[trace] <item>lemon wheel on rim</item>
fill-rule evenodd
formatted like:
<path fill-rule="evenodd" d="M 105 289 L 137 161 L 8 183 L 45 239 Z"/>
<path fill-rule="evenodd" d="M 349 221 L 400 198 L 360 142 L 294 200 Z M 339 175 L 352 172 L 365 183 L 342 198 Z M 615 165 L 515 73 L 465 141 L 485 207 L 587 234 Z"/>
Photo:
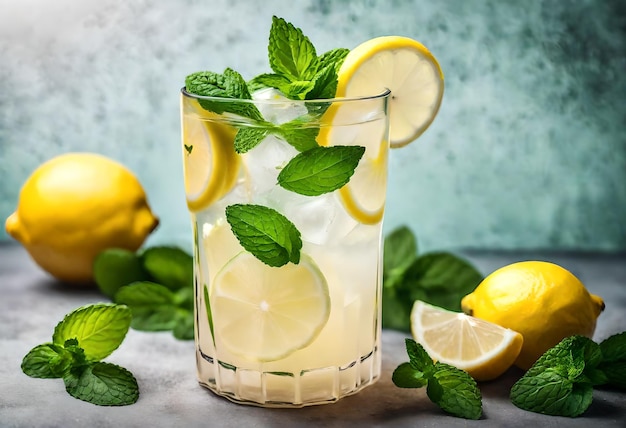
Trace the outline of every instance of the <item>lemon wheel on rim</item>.
<path fill-rule="evenodd" d="M 318 143 L 323 146 L 342 144 L 366 145 L 366 152 L 350 182 L 339 191 L 339 195 L 346 210 L 353 218 L 363 224 L 377 224 L 383 218 L 387 176 L 387 149 L 401 147 L 415 140 L 429 127 L 437 114 L 442 100 L 444 88 L 442 71 L 437 61 L 424 45 L 410 38 L 397 36 L 386 36 L 372 39 L 359 45 L 347 55 L 338 73 L 338 82 L 336 97 L 348 98 L 374 96 L 387 90 L 391 92 L 388 103 L 389 129 L 376 125 L 377 120 L 364 121 L 368 116 L 367 105 L 377 108 L 375 104 L 347 102 L 337 102 L 331 105 L 324 115 L 322 123 L 327 125 L 322 127 L 318 136 Z M 354 128 L 357 135 L 351 135 L 345 129 Z M 376 144 L 377 139 L 383 142 L 384 148 Z M 353 122 L 355 126 L 345 126 Z M 375 98 L 370 102 L 375 103 Z"/>

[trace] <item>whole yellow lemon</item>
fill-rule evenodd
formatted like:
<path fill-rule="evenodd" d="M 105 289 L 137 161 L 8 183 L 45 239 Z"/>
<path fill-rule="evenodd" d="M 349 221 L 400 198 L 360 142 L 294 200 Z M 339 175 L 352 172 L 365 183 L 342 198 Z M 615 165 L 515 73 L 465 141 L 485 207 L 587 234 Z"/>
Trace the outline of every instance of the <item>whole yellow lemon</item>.
<path fill-rule="evenodd" d="M 526 261 L 508 265 L 497 270 L 486 277 L 473 292 L 463 298 L 461 304 L 465 313 L 494 323 L 521 333 L 523 337 L 523 347 L 515 363 L 519 368 L 528 369 L 546 351 L 566 337 L 573 335 L 583 335 L 591 338 L 595 330 L 596 320 L 604 308 L 604 302 L 599 296 L 590 294 L 582 283 L 571 273 L 562 267 L 552 263 L 539 261 Z"/>
<path fill-rule="evenodd" d="M 158 225 L 158 219 L 152 212 L 147 202 L 145 191 L 136 177 L 123 165 L 104 156 L 88 153 L 68 153 L 54 158 L 40 165 L 21 187 L 17 210 L 6 219 L 6 232 L 23 245 L 37 264 L 59 280 L 70 283 L 90 283 L 93 277 L 92 265 L 95 258 L 105 248 L 117 247 L 135 251 L 141 246 L 145 239 Z"/>

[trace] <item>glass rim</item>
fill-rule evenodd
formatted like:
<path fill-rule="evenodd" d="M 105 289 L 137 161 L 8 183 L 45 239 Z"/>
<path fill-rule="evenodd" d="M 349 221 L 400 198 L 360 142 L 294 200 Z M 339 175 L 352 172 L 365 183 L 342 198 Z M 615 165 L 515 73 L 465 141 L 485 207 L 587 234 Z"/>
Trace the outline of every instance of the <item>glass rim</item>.
<path fill-rule="evenodd" d="M 282 104 L 286 102 L 293 103 L 315 103 L 319 104 L 354 102 L 388 98 L 392 92 L 387 88 L 382 92 L 377 94 L 371 95 L 348 97 L 339 97 L 323 99 L 300 100 L 294 99 L 251 99 L 233 98 L 210 96 L 204 96 L 191 93 L 186 90 L 186 87 L 182 87 L 180 91 L 183 96 L 195 99 L 219 102 L 238 102 L 256 104 Z"/>

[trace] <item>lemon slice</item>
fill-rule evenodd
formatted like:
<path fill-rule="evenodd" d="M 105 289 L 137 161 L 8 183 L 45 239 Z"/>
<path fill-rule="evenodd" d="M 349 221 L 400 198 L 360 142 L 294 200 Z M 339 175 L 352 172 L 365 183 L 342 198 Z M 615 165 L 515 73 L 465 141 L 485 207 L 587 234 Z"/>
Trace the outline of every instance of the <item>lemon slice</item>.
<path fill-rule="evenodd" d="M 328 285 L 319 269 L 311 259 L 303 255 L 299 264 L 288 264 L 279 268 L 271 267 L 261 262 L 250 253 L 242 252 L 229 261 L 217 274 L 212 285 L 211 296 L 211 304 L 216 338 L 232 353 L 254 361 L 273 361 L 283 358 L 308 345 L 316 338 L 328 320 L 330 312 L 330 301 Z"/>
<path fill-rule="evenodd" d="M 195 111 L 195 115 L 183 114 L 183 132 L 182 136 L 184 161 L 183 166 L 187 205 L 191 211 L 198 211 L 209 206 L 229 191 L 234 185 L 238 177 L 240 158 L 234 150 L 234 139 L 237 131 L 231 126 L 215 121 L 217 115 L 204 110 L 199 105 L 196 100 L 183 97 L 183 103 L 190 103 L 183 110 L 188 111 Z"/>
<path fill-rule="evenodd" d="M 369 96 L 382 93 L 386 88 L 392 92 L 389 102 L 390 144 L 392 148 L 401 147 L 413 141 L 427 129 L 434 119 L 440 107 L 444 90 L 443 74 L 436 59 L 424 45 L 410 38 L 398 36 L 383 36 L 366 41 L 349 52 L 338 73 L 337 97 Z"/>
<path fill-rule="evenodd" d="M 466 371 L 479 382 L 493 379 L 501 375 L 513 364 L 520 352 L 523 342 L 522 334 L 464 314 L 449 311 L 430 305 L 418 300 L 414 304 L 411 314 L 411 329 L 413 336 L 424 348 L 433 359 L 449 364 Z"/>

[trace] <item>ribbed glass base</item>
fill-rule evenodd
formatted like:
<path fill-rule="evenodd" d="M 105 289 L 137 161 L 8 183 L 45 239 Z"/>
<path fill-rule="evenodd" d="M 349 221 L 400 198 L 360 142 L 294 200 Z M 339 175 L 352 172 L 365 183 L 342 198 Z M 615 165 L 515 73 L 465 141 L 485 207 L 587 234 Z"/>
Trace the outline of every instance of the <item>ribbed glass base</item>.
<path fill-rule="evenodd" d="M 376 382 L 380 375 L 381 363 L 380 350 L 376 348 L 371 352 L 342 367 L 325 367 L 297 372 L 263 372 L 239 368 L 221 361 L 217 361 L 197 350 L 199 383 L 219 395 L 223 396 L 236 403 L 266 407 L 295 408 L 336 402 L 340 398 L 351 395 Z"/>

